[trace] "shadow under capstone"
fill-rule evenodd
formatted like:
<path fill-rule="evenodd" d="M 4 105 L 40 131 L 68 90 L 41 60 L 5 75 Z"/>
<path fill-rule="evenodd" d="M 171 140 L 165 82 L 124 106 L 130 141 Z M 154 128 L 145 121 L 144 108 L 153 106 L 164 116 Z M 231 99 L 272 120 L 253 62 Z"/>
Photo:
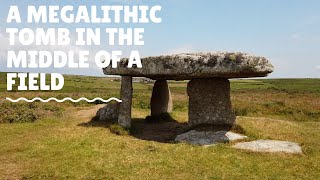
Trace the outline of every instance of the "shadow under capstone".
<path fill-rule="evenodd" d="M 214 131 L 214 132 L 223 130 L 228 131 L 232 129 L 235 129 L 241 133 L 243 129 L 235 127 L 220 125 L 222 126 L 212 125 L 207 125 L 189 126 L 187 122 L 179 122 L 174 119 L 168 114 L 164 114 L 160 116 L 148 116 L 144 119 L 142 118 L 133 118 L 131 122 L 131 127 L 129 130 L 130 134 L 129 135 L 138 139 L 142 140 L 153 141 L 163 143 L 174 143 L 176 136 L 191 130 L 204 131 Z M 90 128 L 91 127 L 103 127 L 111 130 L 111 125 L 117 125 L 117 120 L 99 121 L 95 116 L 88 122 L 79 124 L 78 126 L 86 127 Z"/>
<path fill-rule="evenodd" d="M 179 122 L 174 119 L 168 114 L 157 117 L 153 117 L 149 116 L 144 119 L 140 118 L 133 118 L 131 122 L 131 128 L 129 129 L 130 135 L 138 139 L 150 141 L 154 141 L 164 143 L 172 143 L 177 135 L 181 134 L 189 129 L 188 124 Z M 77 124 L 79 126 L 91 128 L 89 127 L 103 127 L 109 129 L 113 125 L 117 125 L 117 120 L 99 121 L 95 116 L 89 122 Z M 162 121 L 156 121 L 160 119 Z"/>

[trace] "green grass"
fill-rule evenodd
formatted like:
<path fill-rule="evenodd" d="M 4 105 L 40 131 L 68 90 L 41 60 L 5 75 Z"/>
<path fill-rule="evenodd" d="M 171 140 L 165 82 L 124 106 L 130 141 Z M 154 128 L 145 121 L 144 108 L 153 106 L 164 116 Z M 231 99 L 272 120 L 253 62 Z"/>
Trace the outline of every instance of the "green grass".
<path fill-rule="evenodd" d="M 78 126 L 82 122 L 86 122 L 90 119 L 69 116 L 62 119 L 48 119 L 34 123 L 10 124 L 1 124 L 0 129 L 2 140 L 0 144 L 1 173 L 2 177 L 7 177 L 57 179 L 114 179 L 132 178 L 145 179 L 201 179 L 205 178 L 248 179 L 259 179 L 263 178 L 274 179 L 319 179 L 320 168 L 318 163 L 320 159 L 319 138 L 319 123 L 305 123 L 263 119 L 245 118 L 238 119 L 238 123 L 245 129 L 250 139 L 266 138 L 295 141 L 303 145 L 304 155 L 269 154 L 240 151 L 230 148 L 228 144 L 222 144 L 215 147 L 206 148 L 184 144 L 168 144 L 138 140 L 130 136 L 119 136 L 112 133 L 106 127 L 98 127 Z M 136 108 L 135 113 L 140 112 Z"/>
<path fill-rule="evenodd" d="M 290 140 L 301 144 L 303 148 L 303 155 L 256 153 L 231 149 L 230 144 L 221 144 L 217 146 L 208 148 L 183 144 L 161 143 L 153 141 L 140 140 L 117 126 L 107 126 L 103 124 L 87 124 L 96 111 L 95 104 L 83 102 L 79 103 L 68 102 L 64 103 L 23 103 L 15 104 L 4 101 L 4 97 L 26 97 L 31 98 L 37 96 L 47 98 L 51 96 L 61 98 L 69 96 L 75 98 L 84 96 L 89 98 L 98 97 L 108 98 L 113 96 L 119 97 L 120 83 L 109 78 L 104 78 L 77 76 L 65 76 L 66 84 L 62 91 L 56 92 L 6 92 L 6 73 L 0 73 L 0 121 L 5 122 L 11 119 L 15 122 L 34 122 L 32 123 L 0 123 L 0 179 L 147 179 L 320 179 L 320 79 L 273 79 L 231 80 L 231 87 L 232 104 L 237 115 L 242 116 L 237 119 L 238 128 L 246 134 L 250 140 L 263 139 Z M 174 104 L 174 112 L 170 114 L 174 119 L 180 122 L 187 122 L 188 97 L 186 91 L 186 82 L 170 81 L 169 85 L 172 93 Z M 133 108 L 133 118 L 144 118 L 150 114 L 149 106 L 152 84 L 146 84 L 134 83 Z"/>

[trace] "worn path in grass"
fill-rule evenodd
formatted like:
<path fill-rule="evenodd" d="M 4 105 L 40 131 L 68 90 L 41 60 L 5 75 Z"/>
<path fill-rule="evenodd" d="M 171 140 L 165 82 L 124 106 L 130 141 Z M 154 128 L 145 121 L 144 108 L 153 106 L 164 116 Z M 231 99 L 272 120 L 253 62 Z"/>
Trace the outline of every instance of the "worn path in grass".
<path fill-rule="evenodd" d="M 85 108 L 76 112 L 76 113 L 72 115 L 75 117 L 82 117 L 80 118 L 87 120 L 85 119 L 89 119 L 93 117 L 99 109 L 105 106 L 105 104 L 99 104 L 101 105 L 97 105 L 92 107 Z"/>

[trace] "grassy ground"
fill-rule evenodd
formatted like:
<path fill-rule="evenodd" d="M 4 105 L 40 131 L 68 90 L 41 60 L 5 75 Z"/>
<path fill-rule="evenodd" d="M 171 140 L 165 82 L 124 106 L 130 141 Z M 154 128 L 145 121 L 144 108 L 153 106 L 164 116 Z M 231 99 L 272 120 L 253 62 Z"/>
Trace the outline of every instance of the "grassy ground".
<path fill-rule="evenodd" d="M 244 129 L 250 140 L 259 139 L 271 139 L 295 141 L 302 145 L 304 154 L 300 155 L 254 153 L 232 149 L 229 144 L 222 144 L 214 147 L 206 148 L 184 144 L 162 143 L 155 141 L 147 141 L 135 136 L 119 136 L 111 133 L 107 125 L 88 123 L 98 108 L 102 106 L 88 103 L 33 103 L 29 104 L 25 103 L 15 104 L 0 100 L 0 122 L 25 122 L 30 121 L 34 123 L 0 123 L 0 179 L 20 179 L 24 178 L 37 179 L 200 179 L 320 179 L 320 173 L 320 106 L 320 79 L 292 79 L 260 80 L 231 80 L 232 102 L 237 115 L 237 123 Z M 5 74 L 0 73 L 0 98 L 11 97 L 15 98 L 22 97 L 31 98 L 37 96 L 45 98 L 52 96 L 62 98 L 68 96 L 75 98 L 84 96 L 89 98 L 98 97 L 108 98 L 112 96 L 119 97 L 119 82 L 104 78 L 72 76 L 67 76 L 65 87 L 61 92 L 5 92 Z M 149 101 L 151 94 L 152 84 L 144 84 L 134 83 L 133 118 L 145 118 L 149 113 Z M 182 123 L 187 121 L 187 105 L 186 82 L 170 82 L 170 87 L 173 94 L 174 106 L 173 118 Z"/>

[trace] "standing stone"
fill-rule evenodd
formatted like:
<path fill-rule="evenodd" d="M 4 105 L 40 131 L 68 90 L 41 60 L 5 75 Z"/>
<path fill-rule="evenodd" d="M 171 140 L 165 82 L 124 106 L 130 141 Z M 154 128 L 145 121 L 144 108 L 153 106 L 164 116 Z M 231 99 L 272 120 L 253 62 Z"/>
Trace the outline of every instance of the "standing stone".
<path fill-rule="evenodd" d="M 230 83 L 228 79 L 220 78 L 212 78 L 208 79 L 192 79 L 188 84 L 187 90 L 189 98 L 189 125 L 193 126 L 196 125 L 202 124 L 225 125 L 233 125 L 236 118 L 232 110 L 231 102 L 230 97 Z"/>
<path fill-rule="evenodd" d="M 133 92 L 132 83 L 132 77 L 130 76 L 122 76 L 121 81 L 121 90 L 120 95 L 122 102 L 120 105 L 119 112 L 118 122 L 122 127 L 129 128 L 131 127 L 131 114 L 132 96 L 132 90 Z"/>
<path fill-rule="evenodd" d="M 154 85 L 151 100 L 151 115 L 154 116 L 160 115 L 164 113 L 171 112 L 172 112 L 173 106 L 171 94 L 169 87 L 166 80 L 157 80 Z"/>

